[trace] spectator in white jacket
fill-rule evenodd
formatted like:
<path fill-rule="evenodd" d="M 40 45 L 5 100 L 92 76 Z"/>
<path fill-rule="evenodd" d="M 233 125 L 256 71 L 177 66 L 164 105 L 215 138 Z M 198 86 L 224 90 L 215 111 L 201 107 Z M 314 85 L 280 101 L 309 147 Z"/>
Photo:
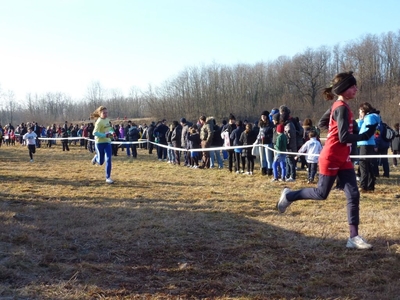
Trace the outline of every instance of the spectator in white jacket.
<path fill-rule="evenodd" d="M 314 182 L 314 179 L 317 172 L 319 155 L 322 149 L 322 145 L 318 139 L 317 140 L 318 133 L 314 130 L 310 130 L 308 134 L 309 138 L 309 139 L 306 143 L 302 145 L 298 152 L 301 153 L 307 153 L 306 158 L 307 165 L 308 169 L 308 182 L 309 184 Z"/>

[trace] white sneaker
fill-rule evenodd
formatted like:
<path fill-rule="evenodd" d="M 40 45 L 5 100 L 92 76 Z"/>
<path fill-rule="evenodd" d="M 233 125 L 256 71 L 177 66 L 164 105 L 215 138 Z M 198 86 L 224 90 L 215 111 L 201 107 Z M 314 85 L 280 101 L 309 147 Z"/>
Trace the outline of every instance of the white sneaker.
<path fill-rule="evenodd" d="M 30 162 L 34 162 L 34 160 L 32 159 L 30 159 Z"/>
<path fill-rule="evenodd" d="M 347 242 L 346 246 L 347 248 L 360 249 L 371 249 L 372 247 L 372 245 L 367 243 L 361 236 L 357 235 L 357 236 L 348 239 Z"/>
<path fill-rule="evenodd" d="M 108 184 L 112 184 L 115 182 L 110 178 L 106 178 L 106 183 Z"/>
<path fill-rule="evenodd" d="M 287 193 L 289 193 L 291 190 L 288 188 L 284 188 L 281 194 L 281 196 L 276 206 L 278 210 L 280 213 L 284 213 L 288 207 L 293 203 L 289 201 L 288 201 L 286 197 Z"/>
<path fill-rule="evenodd" d="M 295 178 L 294 180 L 291 176 L 290 178 L 286 179 L 286 182 L 295 182 Z"/>

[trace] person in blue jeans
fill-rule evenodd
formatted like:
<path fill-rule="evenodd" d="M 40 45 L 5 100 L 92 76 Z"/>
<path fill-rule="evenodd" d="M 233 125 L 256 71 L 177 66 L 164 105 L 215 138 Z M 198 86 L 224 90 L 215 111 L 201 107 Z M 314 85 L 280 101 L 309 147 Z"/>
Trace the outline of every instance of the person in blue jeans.
<path fill-rule="evenodd" d="M 286 180 L 286 154 L 279 152 L 286 152 L 287 150 L 287 140 L 286 135 L 282 132 L 284 132 L 284 127 L 281 123 L 276 126 L 276 132 L 277 136 L 275 145 L 274 147 L 277 152 L 275 152 L 274 160 L 272 165 L 273 169 L 273 173 L 274 179 L 273 177 L 272 182 L 276 182 L 279 181 L 279 175 L 278 166 L 280 167 L 281 173 L 281 180 L 284 181 Z"/>
<path fill-rule="evenodd" d="M 91 114 L 91 118 L 97 119 L 94 127 L 93 134 L 95 138 L 95 147 L 96 153 L 92 160 L 92 165 L 103 165 L 105 162 L 105 167 L 106 183 L 113 184 L 114 182 L 111 178 L 112 161 L 111 163 L 112 152 L 111 139 L 113 135 L 113 128 L 109 119 L 108 118 L 108 112 L 106 107 L 100 106 Z"/>
<path fill-rule="evenodd" d="M 268 111 L 262 111 L 260 119 L 258 123 L 259 129 L 257 140 L 258 144 L 263 145 L 260 149 L 260 155 L 261 175 L 273 175 L 272 169 L 272 165 L 274 160 L 274 154 L 272 150 L 273 146 L 272 142 L 274 125 L 270 120 Z"/>
<path fill-rule="evenodd" d="M 213 133 L 213 138 L 211 144 L 211 148 L 213 148 L 222 147 L 224 142 L 222 138 L 221 137 L 221 127 L 218 126 L 214 118 L 212 118 L 213 127 L 214 135 Z M 217 162 L 219 170 L 223 168 L 223 161 L 221 155 L 221 151 L 219 150 L 214 150 L 210 151 L 210 168 L 216 167 L 215 166 L 215 159 Z"/>

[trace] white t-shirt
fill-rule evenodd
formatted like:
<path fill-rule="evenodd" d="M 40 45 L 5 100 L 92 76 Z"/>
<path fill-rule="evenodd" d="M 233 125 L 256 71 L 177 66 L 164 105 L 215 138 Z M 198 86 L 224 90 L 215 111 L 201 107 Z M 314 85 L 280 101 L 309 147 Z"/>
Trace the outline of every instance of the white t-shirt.
<path fill-rule="evenodd" d="M 28 145 L 34 145 L 36 144 L 36 140 L 37 136 L 35 132 L 32 131 L 31 133 L 26 133 L 23 137 L 24 140 L 26 140 Z"/>

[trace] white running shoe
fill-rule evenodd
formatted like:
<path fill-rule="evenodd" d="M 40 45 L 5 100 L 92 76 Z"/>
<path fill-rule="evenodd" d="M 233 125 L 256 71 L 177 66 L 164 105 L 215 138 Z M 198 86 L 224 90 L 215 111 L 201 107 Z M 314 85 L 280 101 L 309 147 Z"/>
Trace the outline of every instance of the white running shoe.
<path fill-rule="evenodd" d="M 346 246 L 347 248 L 360 249 L 371 249 L 372 247 L 372 245 L 367 243 L 361 236 L 357 235 L 357 236 L 348 239 L 347 242 Z"/>
<path fill-rule="evenodd" d="M 106 178 L 106 183 L 108 184 L 112 184 L 115 182 L 110 178 Z"/>
<path fill-rule="evenodd" d="M 289 201 L 288 201 L 286 197 L 287 193 L 289 193 L 291 190 L 288 188 L 284 188 L 281 194 L 281 196 L 276 206 L 278 210 L 280 213 L 284 213 L 288 207 L 293 203 Z"/>

